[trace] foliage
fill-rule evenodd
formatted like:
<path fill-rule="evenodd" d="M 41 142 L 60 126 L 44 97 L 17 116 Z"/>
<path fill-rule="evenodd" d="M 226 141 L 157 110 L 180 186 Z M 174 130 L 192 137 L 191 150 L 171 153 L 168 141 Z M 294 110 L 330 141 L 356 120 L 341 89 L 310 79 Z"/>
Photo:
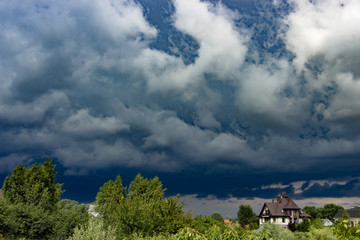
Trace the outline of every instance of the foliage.
<path fill-rule="evenodd" d="M 289 230 L 284 228 L 284 227 L 271 223 L 264 223 L 259 229 L 255 230 L 255 232 L 256 236 L 260 236 L 265 232 L 274 240 L 287 240 L 293 238 L 293 233 Z"/>
<path fill-rule="evenodd" d="M 103 217 L 105 221 L 108 225 L 113 223 L 117 221 L 117 214 L 116 209 L 117 211 L 118 206 L 124 202 L 125 193 L 125 189 L 122 184 L 122 180 L 120 176 L 117 176 L 115 181 L 110 180 L 103 185 L 100 189 L 96 197 L 96 211 Z"/>
<path fill-rule="evenodd" d="M 211 218 L 220 222 L 223 222 L 224 220 L 220 213 L 216 212 L 214 212 L 213 214 L 212 212 Z"/>
<path fill-rule="evenodd" d="M 37 239 L 46 238 L 53 235 L 54 231 L 54 221 L 53 216 L 43 209 L 20 203 L 14 204 L 10 204 L 4 200 L 0 200 L 0 209 L 1 213 L 0 218 L 0 232 L 7 238 L 30 238 Z"/>
<path fill-rule="evenodd" d="M 350 216 L 346 210 L 344 210 L 339 220 L 349 220 L 350 218 Z"/>
<path fill-rule="evenodd" d="M 231 226 L 227 226 L 224 231 L 222 235 L 222 238 L 220 239 L 227 240 L 232 240 L 241 239 L 242 237 L 242 231 L 238 231 L 240 230 L 235 228 L 237 227 Z"/>
<path fill-rule="evenodd" d="M 115 240 L 116 238 L 115 231 L 113 228 L 109 227 L 105 227 L 102 219 L 98 219 L 91 217 L 89 220 L 88 224 L 85 224 L 75 229 L 75 230 L 72 236 L 67 239 L 70 240 L 105 240 L 103 239 L 110 240 Z"/>
<path fill-rule="evenodd" d="M 318 229 L 314 227 L 311 226 L 310 229 L 311 238 L 308 239 L 321 240 L 335 240 L 338 238 L 336 237 L 335 237 L 330 229 L 331 228 L 324 228 Z"/>
<path fill-rule="evenodd" d="M 321 208 L 317 208 L 313 206 L 307 206 L 303 208 L 303 210 L 314 218 L 319 218 L 324 219 L 326 218 L 332 221 L 334 221 L 334 217 L 339 210 L 343 210 L 345 209 L 341 206 L 334 204 L 330 203 L 332 204 L 327 204 L 323 207 Z"/>
<path fill-rule="evenodd" d="M 224 224 L 208 216 L 206 216 L 202 217 L 201 215 L 197 215 L 193 220 L 192 224 L 192 228 L 201 233 L 205 233 L 208 230 L 213 226 L 217 226 L 221 228 L 224 227 Z"/>
<path fill-rule="evenodd" d="M 175 234 L 175 239 L 178 240 L 206 240 L 205 236 L 202 234 L 191 228 L 187 227 L 180 229 L 176 235 Z"/>
<path fill-rule="evenodd" d="M 245 226 L 250 224 L 252 223 L 256 223 L 258 222 L 258 218 L 256 214 L 253 211 L 250 205 L 240 205 L 239 208 L 238 215 L 237 213 L 238 219 L 238 220 L 241 226 Z"/>
<path fill-rule="evenodd" d="M 54 211 L 57 203 L 60 199 L 61 192 L 61 184 L 55 184 L 55 177 L 56 173 L 54 172 L 55 166 L 51 164 L 51 161 L 48 157 L 43 164 L 33 164 L 31 167 L 25 168 L 20 164 L 14 169 L 11 176 L 5 179 L 2 190 L 4 198 L 9 202 L 13 204 L 17 204 L 20 203 L 30 205 L 35 207 L 39 207 L 45 210 Z"/>
<path fill-rule="evenodd" d="M 89 206 L 84 204 L 79 204 L 75 201 L 67 199 L 64 199 L 59 202 L 57 207 L 58 209 L 54 215 L 55 217 L 55 227 L 54 231 L 57 239 L 65 239 L 72 235 L 77 227 L 83 225 L 87 224 L 90 216 L 87 211 Z"/>
<path fill-rule="evenodd" d="M 310 220 L 311 226 L 317 229 L 321 229 L 325 227 L 324 226 L 322 220 L 319 218 L 314 218 L 316 219 L 312 219 Z"/>
<path fill-rule="evenodd" d="M 326 218 L 332 221 L 334 221 L 334 217 L 339 210 L 346 210 L 341 206 L 339 206 L 335 204 L 327 204 L 320 210 L 321 214 L 321 218 L 325 219 Z"/>
<path fill-rule="evenodd" d="M 360 239 L 360 230 L 358 227 L 354 227 L 350 228 L 350 225 L 348 220 L 341 220 L 343 221 L 339 221 L 334 225 L 331 228 L 334 234 L 337 238 L 338 239 L 347 239 L 351 240 Z"/>
<path fill-rule="evenodd" d="M 20 164 L 16 166 L 11 175 L 6 178 L 3 185 L 2 192 L 4 197 L 1 201 L 1 208 L 0 223 L 1 221 L 0 231 L 5 237 L 18 238 L 24 237 L 29 238 L 49 238 L 55 235 L 55 229 L 57 219 L 55 215 L 57 211 L 57 206 L 62 192 L 60 184 L 55 184 L 55 177 L 56 173 L 54 171 L 55 167 L 49 158 L 42 164 L 34 164 L 29 167 L 24 167 Z"/>
<path fill-rule="evenodd" d="M 206 230 L 205 235 L 206 239 L 211 239 L 218 240 L 222 239 L 222 230 L 218 225 L 214 225 L 207 229 L 207 232 Z"/>
<path fill-rule="evenodd" d="M 83 204 L 79 205 L 76 201 L 66 200 L 59 201 L 61 192 L 61 184 L 55 184 L 55 166 L 51 164 L 49 157 L 43 164 L 35 164 L 26 168 L 20 164 L 15 168 L 10 176 L 6 178 L 2 189 L 4 198 L 0 200 L 0 231 L 4 237 L 9 238 L 57 239 L 65 239 L 72 234 L 75 227 L 88 221 L 87 206 Z"/>
<path fill-rule="evenodd" d="M 153 236 L 162 233 L 176 233 L 179 229 L 188 225 L 191 221 L 191 215 L 185 213 L 182 209 L 184 204 L 177 202 L 178 196 L 168 198 L 164 198 L 164 191 L 163 186 L 157 177 L 149 180 L 138 174 L 130 184 L 128 190 L 122 186 L 121 176 L 118 176 L 114 182 L 110 181 L 106 183 L 100 188 L 96 201 L 96 209 L 104 219 L 107 225 L 115 228 L 119 237 L 123 237 L 130 236 L 136 233 L 142 236 Z"/>
<path fill-rule="evenodd" d="M 297 230 L 301 232 L 308 232 L 310 227 L 310 220 L 308 218 L 304 218 L 301 223 L 297 226 Z"/>
<path fill-rule="evenodd" d="M 322 216 L 319 208 L 317 208 L 314 206 L 305 206 L 302 210 L 309 214 L 310 215 L 314 218 L 321 218 Z"/>

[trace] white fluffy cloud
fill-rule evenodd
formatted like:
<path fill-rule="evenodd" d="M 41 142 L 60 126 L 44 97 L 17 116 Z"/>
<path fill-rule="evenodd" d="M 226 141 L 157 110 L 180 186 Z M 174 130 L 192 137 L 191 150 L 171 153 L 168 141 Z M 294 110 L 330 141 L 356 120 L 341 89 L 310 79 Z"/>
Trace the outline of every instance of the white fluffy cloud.
<path fill-rule="evenodd" d="M 323 61 L 334 67 L 338 67 L 345 70 L 349 67 L 354 67 L 357 65 L 353 61 L 358 62 L 360 47 L 359 43 L 360 39 L 360 26 L 356 23 L 360 21 L 360 17 L 358 13 L 360 9 L 360 4 L 358 0 L 341 1 L 337 0 L 335 1 L 328 0 L 324 1 L 293 1 L 295 5 L 295 11 L 286 18 L 286 22 L 289 26 L 285 39 L 286 40 L 287 48 L 295 54 L 295 58 L 294 63 L 298 71 L 303 70 L 305 64 L 312 58 L 319 56 L 323 57 Z"/>
<path fill-rule="evenodd" d="M 181 59 L 166 54 L 156 50 L 144 49 L 134 63 L 139 66 L 144 66 L 145 74 L 148 79 L 148 86 L 151 91 L 165 91 L 169 89 L 185 89 L 188 85 L 197 87 L 199 83 L 203 83 L 205 73 L 216 75 L 219 80 L 233 80 L 238 76 L 240 68 L 244 61 L 247 50 L 245 43 L 248 37 L 246 34 L 240 34 L 234 23 L 235 14 L 231 11 L 227 9 L 221 4 L 213 5 L 206 2 L 201 2 L 196 0 L 180 1 L 174 1 L 175 6 L 174 25 L 178 30 L 190 35 L 197 40 L 200 46 L 198 52 L 198 56 L 193 64 L 185 66 Z"/>
<path fill-rule="evenodd" d="M 82 109 L 73 115 L 72 115 L 66 120 L 64 121 L 63 126 L 64 131 L 73 134 L 83 137 L 87 136 L 88 137 L 93 137 L 104 136 L 108 135 L 115 134 L 119 131 L 128 130 L 129 126 L 123 123 L 118 119 L 114 117 L 95 117 L 90 115 L 88 109 Z"/>

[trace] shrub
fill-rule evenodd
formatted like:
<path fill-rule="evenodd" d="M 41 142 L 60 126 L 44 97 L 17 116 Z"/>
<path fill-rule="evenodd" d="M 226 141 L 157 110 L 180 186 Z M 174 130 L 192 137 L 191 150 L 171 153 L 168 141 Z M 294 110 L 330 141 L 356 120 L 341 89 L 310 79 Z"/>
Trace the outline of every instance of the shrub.
<path fill-rule="evenodd" d="M 75 229 L 74 234 L 67 240 L 105 240 L 103 239 L 110 240 L 115 240 L 116 238 L 114 229 L 110 227 L 104 227 L 104 225 L 102 219 L 90 218 L 90 219 L 87 225 L 82 225 L 82 226 Z"/>

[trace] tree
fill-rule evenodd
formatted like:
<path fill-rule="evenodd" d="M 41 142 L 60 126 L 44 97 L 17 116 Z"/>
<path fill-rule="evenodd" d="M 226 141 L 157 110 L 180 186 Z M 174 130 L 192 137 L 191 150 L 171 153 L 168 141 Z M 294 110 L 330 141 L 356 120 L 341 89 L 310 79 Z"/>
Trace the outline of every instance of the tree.
<path fill-rule="evenodd" d="M 258 220 L 257 216 L 253 211 L 250 205 L 240 205 L 239 210 L 237 216 L 238 216 L 238 220 L 240 224 L 240 225 L 244 226 L 249 225 L 252 223 L 256 223 Z"/>
<path fill-rule="evenodd" d="M 322 220 L 319 218 L 313 218 L 310 220 L 311 224 L 311 225 L 313 228 L 320 229 L 324 228 L 324 226 Z"/>
<path fill-rule="evenodd" d="M 332 221 L 334 221 L 334 217 L 339 210 L 344 210 L 344 208 L 335 204 L 331 203 L 332 204 L 327 204 L 320 210 L 322 219 L 326 218 Z"/>
<path fill-rule="evenodd" d="M 80 204 L 75 201 L 67 199 L 62 199 L 57 205 L 57 211 L 53 214 L 55 219 L 54 233 L 56 234 L 56 239 L 65 239 L 72 235 L 77 227 L 84 226 L 88 224 L 90 216 L 87 211 L 89 206 L 86 204 Z"/>
<path fill-rule="evenodd" d="M 220 213 L 216 212 L 214 212 L 213 214 L 212 212 L 211 218 L 220 222 L 224 222 L 224 220 Z"/>
<path fill-rule="evenodd" d="M 41 208 L 28 205 L 20 203 L 12 204 L 4 200 L 0 200 L 0 208 L 2 213 L 0 216 L 0 233 L 4 235 L 4 238 L 12 239 L 17 238 L 45 239 L 47 239 L 54 235 L 54 227 L 55 223 L 53 215 Z"/>
<path fill-rule="evenodd" d="M 182 203 L 177 203 L 178 196 L 166 198 L 164 198 L 164 189 L 162 184 L 157 177 L 149 180 L 138 174 L 130 184 L 128 190 L 121 185 L 121 176 L 118 176 L 114 182 L 110 180 L 101 187 L 96 199 L 97 210 L 107 223 L 115 228 L 119 237 L 125 237 L 136 233 L 146 236 L 152 236 L 162 232 L 175 233 L 179 229 L 185 226 L 191 221 L 189 215 L 184 213 Z"/>
<path fill-rule="evenodd" d="M 61 188 L 62 184 L 55 184 L 56 179 L 55 178 L 56 173 L 54 172 L 55 166 L 51 164 L 51 161 L 48 157 L 43 164 L 34 163 L 31 167 L 25 168 L 20 164 L 14 169 L 11 176 L 5 179 L 2 190 L 4 198 L 11 203 L 14 204 L 20 203 L 43 208 L 45 210 L 54 211 L 57 203 L 60 199 L 60 196 L 62 192 Z"/>
<path fill-rule="evenodd" d="M 313 206 L 305 206 L 302 210 L 312 216 L 314 219 L 317 218 L 321 217 L 321 213 L 320 213 L 319 209 Z"/>
<path fill-rule="evenodd" d="M 25 167 L 21 164 L 17 165 L 10 176 L 6 177 L 2 188 L 3 198 L 0 202 L 0 232 L 7 238 L 28 238 L 47 239 L 56 236 L 55 227 L 58 221 L 64 221 L 58 215 L 58 203 L 62 192 L 61 188 L 62 184 L 56 184 L 55 173 L 54 171 L 55 167 L 49 158 L 42 164 L 34 164 L 29 167 Z"/>
<path fill-rule="evenodd" d="M 302 222 L 297 226 L 297 230 L 301 232 L 308 232 L 310 227 L 310 220 L 308 218 L 304 218 Z"/>
<path fill-rule="evenodd" d="M 117 176 L 115 181 L 110 180 L 103 185 L 100 189 L 96 197 L 96 210 L 104 219 L 107 225 L 117 221 L 117 215 L 116 211 L 119 205 L 124 202 L 125 193 L 125 189 L 122 184 L 122 180 L 120 176 Z"/>

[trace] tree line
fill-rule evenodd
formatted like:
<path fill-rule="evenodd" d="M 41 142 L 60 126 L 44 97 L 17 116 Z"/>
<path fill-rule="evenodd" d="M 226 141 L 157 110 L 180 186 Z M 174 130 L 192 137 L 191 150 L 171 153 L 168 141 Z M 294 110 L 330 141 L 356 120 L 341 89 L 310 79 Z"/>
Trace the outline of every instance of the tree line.
<path fill-rule="evenodd" d="M 37 163 L 27 167 L 19 164 L 5 180 L 2 189 L 3 196 L 0 200 L 0 238 L 14 239 L 19 238 L 43 239 L 94 240 L 106 239 L 110 240 L 125 239 L 205 239 L 217 239 L 221 240 L 232 239 L 308 239 L 359 239 L 360 231 L 357 227 L 350 229 L 346 214 L 333 228 L 324 228 L 319 217 L 327 216 L 329 220 L 338 206 L 326 205 L 320 209 L 306 206 L 305 211 L 314 216 L 311 220 L 304 220 L 296 233 L 277 225 L 266 223 L 259 228 L 257 216 L 249 205 L 240 205 L 237 218 L 232 224 L 226 225 L 220 213 L 214 213 L 210 216 L 193 215 L 191 211 L 187 212 L 183 210 L 184 204 L 178 201 L 178 196 L 166 197 L 164 188 L 158 177 L 148 179 L 138 174 L 128 186 L 123 185 L 121 176 L 117 176 L 114 180 L 110 180 L 100 187 L 94 205 L 99 217 L 94 217 L 87 212 L 89 205 L 83 204 L 67 199 L 60 199 L 63 192 L 62 185 L 56 182 L 55 164 L 54 166 L 49 158 L 42 164 Z"/>

